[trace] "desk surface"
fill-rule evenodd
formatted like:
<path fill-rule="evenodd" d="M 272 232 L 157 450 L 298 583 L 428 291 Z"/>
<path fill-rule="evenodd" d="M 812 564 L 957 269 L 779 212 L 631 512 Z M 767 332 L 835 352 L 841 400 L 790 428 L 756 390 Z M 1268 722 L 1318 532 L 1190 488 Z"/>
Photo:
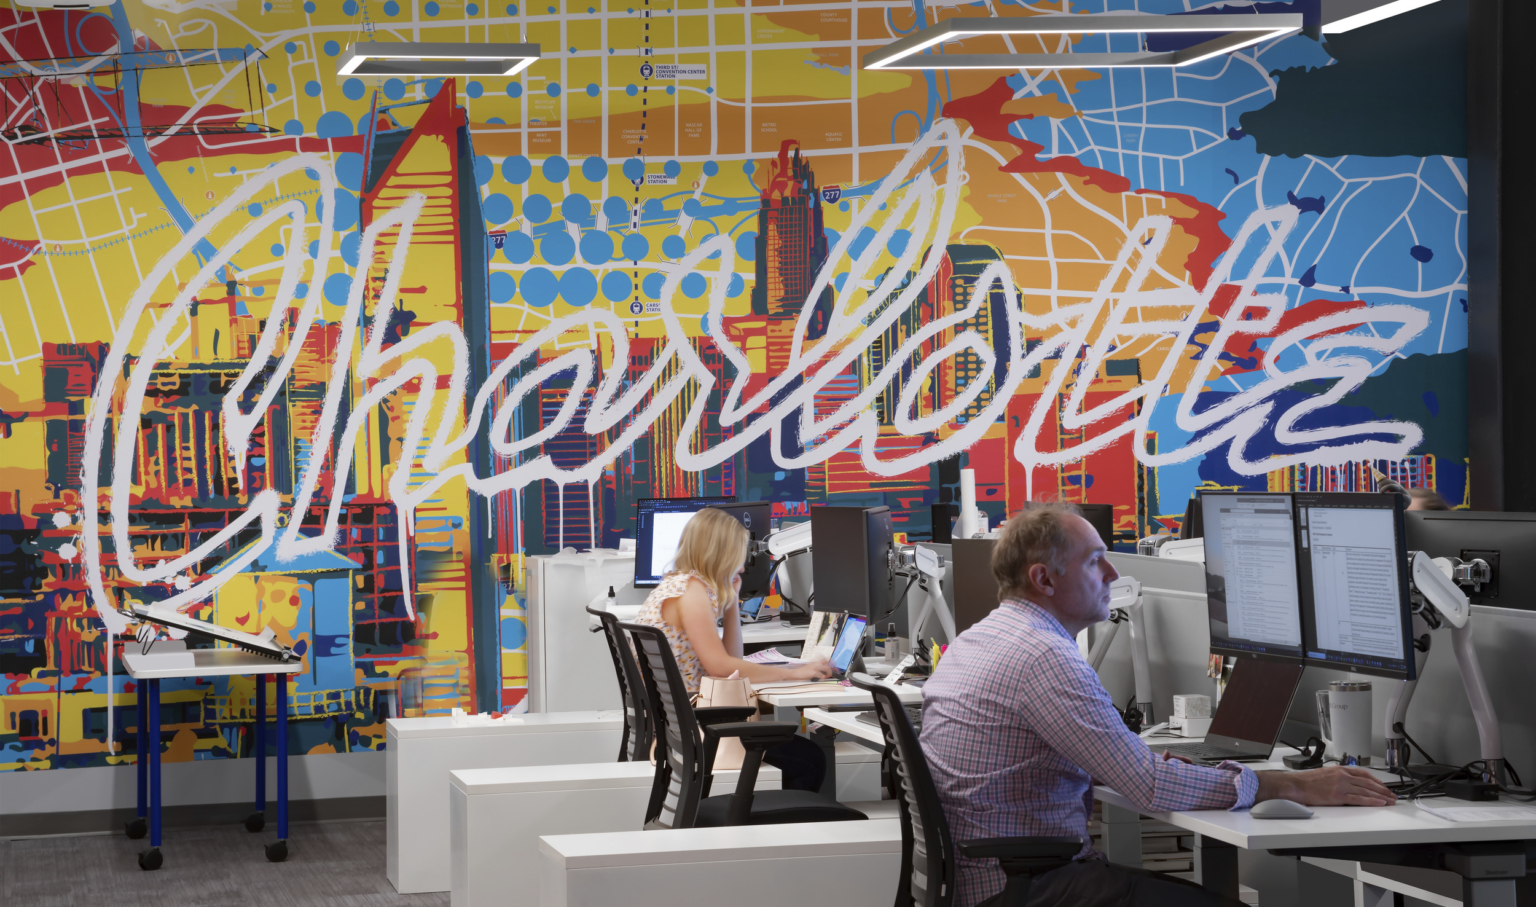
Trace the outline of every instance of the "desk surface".
<path fill-rule="evenodd" d="M 741 630 L 743 644 L 786 643 L 804 643 L 808 628 L 804 626 L 786 626 L 778 619 L 742 625 Z"/>
<path fill-rule="evenodd" d="M 130 676 L 136 680 L 243 675 L 296 674 L 304 670 L 302 661 L 284 663 L 264 656 L 238 649 L 194 649 L 177 655 L 192 654 L 195 666 L 189 668 L 168 666 L 152 652 L 148 655 L 132 652 L 124 653 L 122 660 Z"/>
<path fill-rule="evenodd" d="M 866 703 L 873 703 L 871 694 L 856 687 L 828 683 L 824 689 L 801 693 L 776 693 L 771 690 L 758 690 L 759 699 L 774 707 L 795 708 L 808 708 L 817 706 Z M 897 688 L 901 701 L 908 703 L 920 703 L 922 699 L 922 688 L 901 683 Z"/>
<path fill-rule="evenodd" d="M 807 708 L 802 712 L 807 721 L 818 723 L 849 734 L 860 739 L 883 746 L 885 742 L 882 732 L 878 725 L 869 724 L 857 719 L 857 713 L 841 712 L 830 712 L 820 708 Z"/>
<path fill-rule="evenodd" d="M 623 866 L 646 866 L 818 856 L 831 852 L 840 857 L 869 853 L 900 853 L 901 844 L 900 820 L 893 818 L 872 818 L 866 821 L 678 829 L 663 833 L 637 831 L 539 837 L 540 851 L 563 870 Z"/>
<path fill-rule="evenodd" d="M 1434 816 L 1403 800 L 1391 807 L 1313 807 L 1314 818 L 1302 820 L 1269 820 L 1253 818 L 1248 811 L 1206 810 L 1171 812 L 1144 812 L 1123 795 L 1103 785 L 1093 788 L 1096 800 L 1141 813 L 1171 825 L 1246 849 L 1322 848 L 1340 846 L 1358 846 L 1536 839 L 1536 821 L 1529 819 L 1471 822 L 1456 822 Z M 1499 803 L 1467 803 L 1446 798 L 1437 798 L 1430 802 L 1435 810 L 1461 806 L 1498 807 Z M 1281 762 L 1249 764 L 1255 771 L 1286 770 Z"/>
<path fill-rule="evenodd" d="M 398 739 L 441 738 L 509 734 L 562 733 L 589 731 L 611 731 L 622 723 L 623 710 L 535 713 L 518 714 L 504 720 L 486 721 L 461 721 L 450 716 L 433 716 L 406 718 L 391 718 L 386 720 L 387 734 Z"/>

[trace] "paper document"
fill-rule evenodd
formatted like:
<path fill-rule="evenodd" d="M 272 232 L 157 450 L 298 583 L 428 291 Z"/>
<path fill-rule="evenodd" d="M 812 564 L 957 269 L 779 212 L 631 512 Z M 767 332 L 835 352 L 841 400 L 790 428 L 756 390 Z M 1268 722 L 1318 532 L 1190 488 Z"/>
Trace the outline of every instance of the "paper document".
<path fill-rule="evenodd" d="M 1423 811 L 1443 820 L 1455 822 L 1520 821 L 1529 822 L 1536 822 L 1536 809 L 1528 806 L 1495 804 L 1476 806 L 1438 807 L 1428 806 L 1416 799 L 1413 804 Z"/>
<path fill-rule="evenodd" d="M 796 664 L 805 663 L 802 658 L 783 655 L 776 647 L 751 653 L 743 657 L 747 661 L 758 664 Z"/>

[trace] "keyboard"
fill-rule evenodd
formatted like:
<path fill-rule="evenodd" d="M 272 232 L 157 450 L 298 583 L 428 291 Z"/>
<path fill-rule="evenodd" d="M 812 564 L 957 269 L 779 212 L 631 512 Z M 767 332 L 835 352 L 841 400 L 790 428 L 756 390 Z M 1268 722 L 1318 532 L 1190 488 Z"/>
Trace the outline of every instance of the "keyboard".
<path fill-rule="evenodd" d="M 1237 761 L 1264 761 L 1267 756 L 1214 744 L 1200 743 L 1161 746 L 1159 747 L 1175 755 L 1187 757 L 1192 759 L 1217 762 L 1226 760 Z"/>

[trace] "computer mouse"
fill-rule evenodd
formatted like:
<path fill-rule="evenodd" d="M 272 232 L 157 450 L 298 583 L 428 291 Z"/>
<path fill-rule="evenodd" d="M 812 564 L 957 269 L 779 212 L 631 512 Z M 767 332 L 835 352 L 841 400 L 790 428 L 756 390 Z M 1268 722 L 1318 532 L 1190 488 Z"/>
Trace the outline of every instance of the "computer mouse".
<path fill-rule="evenodd" d="M 1297 802 L 1285 799 L 1270 799 L 1254 804 L 1249 813 L 1256 819 L 1305 819 L 1313 817 L 1314 813 L 1307 807 Z"/>

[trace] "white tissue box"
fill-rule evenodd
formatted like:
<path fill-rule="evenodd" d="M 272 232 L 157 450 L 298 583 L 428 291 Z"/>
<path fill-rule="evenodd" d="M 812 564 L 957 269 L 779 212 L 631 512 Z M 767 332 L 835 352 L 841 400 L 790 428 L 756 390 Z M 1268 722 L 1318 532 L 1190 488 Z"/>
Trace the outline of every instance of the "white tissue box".
<path fill-rule="evenodd" d="M 1211 700 L 1209 696 L 1201 694 L 1181 694 L 1173 696 L 1173 706 L 1172 717 L 1176 719 L 1199 719 L 1211 717 Z"/>

